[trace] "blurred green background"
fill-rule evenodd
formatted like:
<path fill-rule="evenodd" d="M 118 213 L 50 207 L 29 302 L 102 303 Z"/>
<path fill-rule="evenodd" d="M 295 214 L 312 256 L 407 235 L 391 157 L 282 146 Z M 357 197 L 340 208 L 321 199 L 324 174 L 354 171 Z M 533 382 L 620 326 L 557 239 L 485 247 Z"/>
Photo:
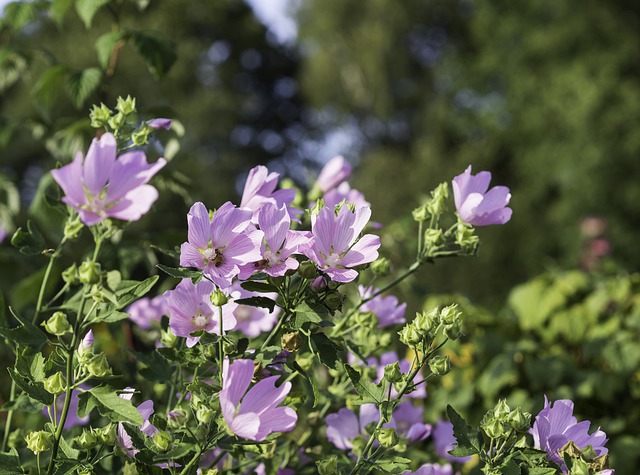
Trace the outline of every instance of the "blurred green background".
<path fill-rule="evenodd" d="M 339 0 L 254 0 L 250 4 L 237 0 L 55 0 L 9 3 L 0 21 L 0 223 L 9 232 L 33 218 L 49 242 L 55 243 L 60 230 L 43 197 L 56 192 L 46 178 L 47 171 L 87 147 L 93 133 L 87 118 L 91 104 L 102 102 L 113 108 L 119 95 L 135 95 L 142 119 L 169 117 L 175 120 L 173 131 L 159 133 L 149 155 L 170 155 L 172 160 L 156 184 L 163 192 L 150 217 L 131 226 L 136 230 L 111 258 L 121 260 L 130 274 L 146 274 L 161 257 L 147 243 L 173 248 L 184 240 L 185 215 L 192 201 L 201 200 L 213 208 L 228 199 L 236 201 L 248 169 L 260 163 L 291 178 L 299 187 L 308 187 L 324 162 L 339 153 L 357 167 L 351 182 L 372 204 L 373 218 L 381 224 L 386 255 L 398 268 L 411 261 L 416 231 L 410 213 L 437 183 L 448 181 L 472 163 L 474 170 L 491 170 L 494 183 L 511 187 L 513 218 L 508 225 L 478 230 L 483 242 L 477 259 L 439 262 L 399 289 L 400 298 L 410 302 L 410 313 L 436 294 L 457 292 L 482 311 L 469 311 L 475 377 L 497 378 L 509 373 L 524 361 L 513 356 L 527 338 L 535 342 L 525 348 L 561 354 L 559 374 L 576 364 L 615 376 L 621 385 L 598 400 L 598 384 L 588 391 L 572 378 L 534 385 L 534 371 L 480 389 L 459 402 L 478 411 L 506 395 L 541 407 L 543 392 L 552 398 L 576 397 L 580 415 L 617 423 L 609 431 L 620 436 L 620 454 L 638 446 L 639 419 L 608 416 L 603 408 L 637 407 L 637 360 L 621 352 L 626 363 L 616 368 L 614 355 L 601 360 L 597 341 L 634 340 L 637 292 L 634 273 L 640 265 L 640 248 L 636 245 L 640 220 L 640 2 L 628 0 L 543 1 Z M 529 295 L 525 306 L 537 323 L 568 309 L 608 282 L 610 300 L 626 302 L 613 313 L 605 307 L 592 309 L 590 328 L 609 322 L 616 327 L 594 336 L 585 330 L 580 341 L 565 342 L 559 329 L 538 336 L 520 319 L 513 287 L 537 276 L 554 290 L 559 269 L 581 269 L 584 282 L 560 289 L 563 297 L 553 312 Z M 7 301 L 18 308 L 31 305 L 34 272 L 41 270 L 45 259 L 24 260 L 5 240 L 0 249 L 0 284 Z M 619 474 L 632 473 L 636 460 L 619 455 Z M 627 280 L 628 293 L 613 296 L 618 279 Z M 502 355 L 502 366 L 491 362 L 491 351 Z M 513 394 L 517 388 L 528 391 L 526 399 Z"/>

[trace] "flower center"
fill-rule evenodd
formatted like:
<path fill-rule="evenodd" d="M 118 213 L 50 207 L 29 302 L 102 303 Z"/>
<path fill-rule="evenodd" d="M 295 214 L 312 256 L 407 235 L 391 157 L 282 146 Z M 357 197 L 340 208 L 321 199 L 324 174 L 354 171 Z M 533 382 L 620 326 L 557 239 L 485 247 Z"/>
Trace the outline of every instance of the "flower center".
<path fill-rule="evenodd" d="M 205 265 L 211 262 L 216 267 L 220 266 L 224 261 L 222 253 L 218 249 L 208 248 L 203 251 L 203 256 L 205 261 Z"/>
<path fill-rule="evenodd" d="M 235 316 L 237 321 L 240 322 L 250 320 L 252 314 L 252 310 L 249 306 L 242 305 L 238 306 L 234 314 Z"/>
<path fill-rule="evenodd" d="M 340 255 L 334 252 L 329 255 L 325 260 L 326 264 L 330 267 L 336 267 L 339 263 L 341 259 Z"/>

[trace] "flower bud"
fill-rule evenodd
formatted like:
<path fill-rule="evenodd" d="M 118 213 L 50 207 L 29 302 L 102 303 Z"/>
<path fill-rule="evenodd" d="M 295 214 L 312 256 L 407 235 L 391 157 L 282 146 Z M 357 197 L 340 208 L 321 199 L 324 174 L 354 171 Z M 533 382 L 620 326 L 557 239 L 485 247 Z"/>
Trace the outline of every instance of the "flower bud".
<path fill-rule="evenodd" d="M 454 341 L 458 339 L 462 335 L 460 322 L 459 321 L 451 325 L 445 325 L 444 329 L 444 333 L 447 338 Z"/>
<path fill-rule="evenodd" d="M 203 404 L 200 404 L 196 412 L 196 420 L 203 424 L 208 424 L 214 417 L 215 413 L 212 409 L 208 407 Z"/>
<path fill-rule="evenodd" d="M 93 356 L 84 364 L 84 368 L 90 376 L 99 378 L 107 376 L 112 374 L 112 371 L 109 365 L 104 353 L 100 353 Z"/>
<path fill-rule="evenodd" d="M 327 288 L 327 281 L 325 276 L 318 276 L 312 283 L 310 287 L 311 291 L 315 293 L 320 293 L 326 290 Z"/>
<path fill-rule="evenodd" d="M 518 407 L 510 413 L 508 417 L 508 423 L 515 431 L 520 432 L 524 432 L 528 431 L 531 426 L 531 413 L 522 411 L 520 407 Z"/>
<path fill-rule="evenodd" d="M 589 464 L 585 461 L 581 459 L 575 459 L 571 468 L 567 475 L 589 475 L 593 473 L 590 469 Z"/>
<path fill-rule="evenodd" d="M 338 469 L 338 460 L 336 455 L 332 455 L 332 456 L 316 462 L 317 467 L 319 475 L 339 475 L 340 473 Z"/>
<path fill-rule="evenodd" d="M 46 322 L 44 322 L 41 324 L 49 334 L 60 336 L 64 334 L 73 332 L 72 328 L 68 321 L 66 314 L 57 310 Z"/>
<path fill-rule="evenodd" d="M 501 422 L 493 418 L 492 418 L 485 422 L 486 423 L 481 423 L 481 427 L 487 435 L 489 437 L 494 439 L 498 439 L 505 435 L 506 432 Z"/>
<path fill-rule="evenodd" d="M 179 408 L 175 408 L 167 414 L 167 426 L 170 428 L 175 430 L 184 426 L 187 420 L 186 414 L 183 410 Z"/>
<path fill-rule="evenodd" d="M 80 266 L 78 273 L 79 279 L 81 283 L 86 284 L 95 284 L 100 281 L 101 271 L 101 267 L 99 263 L 92 261 L 84 261 Z"/>
<path fill-rule="evenodd" d="M 170 130 L 172 122 L 172 120 L 167 118 L 157 118 L 150 120 L 147 124 L 150 128 L 155 129 L 159 129 Z"/>
<path fill-rule="evenodd" d="M 476 251 L 479 244 L 479 238 L 474 235 L 474 228 L 470 225 L 463 222 L 459 219 L 457 226 L 455 235 L 456 239 L 456 243 L 466 252 L 469 254 L 475 254 Z"/>
<path fill-rule="evenodd" d="M 148 139 L 151 129 L 147 127 L 142 127 L 142 128 L 132 133 L 131 138 L 132 141 L 135 146 L 142 146 L 148 144 Z"/>
<path fill-rule="evenodd" d="M 493 410 L 493 413 L 496 419 L 502 422 L 506 422 L 511 412 L 511 410 L 505 400 L 501 399 L 496 405 Z"/>
<path fill-rule="evenodd" d="M 237 350 L 238 346 L 238 342 L 236 340 L 228 339 L 224 338 L 226 339 L 223 339 L 223 349 L 225 354 L 234 354 Z M 209 346 L 213 346 L 215 345 L 211 345 Z"/>
<path fill-rule="evenodd" d="M 120 112 L 117 113 L 117 114 L 113 116 L 107 121 L 108 125 L 112 130 L 116 131 L 121 128 L 124 124 L 126 119 L 126 116 Z"/>
<path fill-rule="evenodd" d="M 75 218 L 77 219 L 70 220 L 65 224 L 64 235 L 65 239 L 70 240 L 74 239 L 78 236 L 84 225 L 79 218 Z"/>
<path fill-rule="evenodd" d="M 440 323 L 440 319 L 439 315 L 438 308 L 435 308 L 428 312 L 416 313 L 416 317 L 413 323 L 417 330 L 421 333 L 425 335 L 429 333 L 434 332 Z"/>
<path fill-rule="evenodd" d="M 61 275 L 64 282 L 70 285 L 76 284 L 79 280 L 78 271 L 75 263 L 63 271 Z"/>
<path fill-rule="evenodd" d="M 98 440 L 101 444 L 108 445 L 114 445 L 116 441 L 116 424 L 111 423 L 106 426 L 102 428 L 93 429 Z"/>
<path fill-rule="evenodd" d="M 63 376 L 62 372 L 58 371 L 58 372 L 44 380 L 43 384 L 46 391 L 54 395 L 64 392 L 66 387 L 65 380 Z"/>
<path fill-rule="evenodd" d="M 410 323 L 404 326 L 398 334 L 401 342 L 409 346 L 414 346 L 418 344 L 423 341 L 423 335 L 416 329 L 414 325 Z"/>
<path fill-rule="evenodd" d="M 136 463 L 132 462 L 125 462 L 123 469 L 123 475 L 139 475 L 140 471 L 139 473 L 137 466 L 136 468 Z"/>
<path fill-rule="evenodd" d="M 305 261 L 299 264 L 298 272 L 300 276 L 306 279 L 314 279 L 318 275 L 316 267 L 314 263 L 310 261 Z"/>
<path fill-rule="evenodd" d="M 332 310 L 336 310 L 341 308 L 344 301 L 345 296 L 337 291 L 333 291 L 328 293 L 327 294 L 324 302 L 327 307 Z"/>
<path fill-rule="evenodd" d="M 403 375 L 398 362 L 397 361 L 393 363 L 386 365 L 384 369 L 384 376 L 388 382 L 393 383 L 399 382 L 403 380 Z"/>
<path fill-rule="evenodd" d="M 136 99 L 128 95 L 126 99 L 119 97 L 117 99 L 116 110 L 125 115 L 128 115 L 136 111 Z"/>
<path fill-rule="evenodd" d="M 49 450 L 52 446 L 53 433 L 45 431 L 35 431 L 28 434 L 25 439 L 27 446 L 30 450 L 36 454 Z"/>
<path fill-rule="evenodd" d="M 461 316 L 461 312 L 457 310 L 458 304 L 453 304 L 443 308 L 440 312 L 440 317 L 443 323 L 447 325 L 451 325 L 455 323 L 459 320 Z"/>
<path fill-rule="evenodd" d="M 284 350 L 291 352 L 295 352 L 299 351 L 302 345 L 302 339 L 300 336 L 298 331 L 294 332 L 282 334 L 281 341 L 281 345 Z"/>
<path fill-rule="evenodd" d="M 223 306 L 224 305 L 228 302 L 228 296 L 223 292 L 217 288 L 211 293 L 210 300 L 212 304 L 213 305 L 219 307 Z"/>
<path fill-rule="evenodd" d="M 159 450 L 164 451 L 168 450 L 172 444 L 172 438 L 168 432 L 164 431 L 157 431 L 153 438 L 154 443 Z"/>
<path fill-rule="evenodd" d="M 378 276 L 384 277 L 389 275 L 390 271 L 390 260 L 384 257 L 382 257 L 377 259 L 371 263 L 370 267 L 373 273 Z"/>
<path fill-rule="evenodd" d="M 399 438 L 398 436 L 393 428 L 383 428 L 378 431 L 377 438 L 381 446 L 387 448 L 391 448 L 395 446 L 399 442 Z"/>
<path fill-rule="evenodd" d="M 436 248 L 444 243 L 444 237 L 443 233 L 441 229 L 427 229 L 424 233 L 424 243 L 425 249 L 430 250 L 428 249 Z"/>
<path fill-rule="evenodd" d="M 412 215 L 415 221 L 419 222 L 423 222 L 428 220 L 430 217 L 430 215 L 427 204 L 423 204 L 423 205 L 417 208 L 412 211 Z"/>
<path fill-rule="evenodd" d="M 450 360 L 448 356 L 437 355 L 429 361 L 429 367 L 432 372 L 433 373 L 438 376 L 443 376 L 447 374 L 451 369 Z"/>
<path fill-rule="evenodd" d="M 83 449 L 89 450 L 95 447 L 98 443 L 98 439 L 95 433 L 91 430 L 84 429 L 81 435 L 75 438 L 76 444 Z"/>
<path fill-rule="evenodd" d="M 165 330 L 161 330 L 161 342 L 163 346 L 169 348 L 173 348 L 176 344 L 178 340 L 178 337 L 169 329 Z"/>
<path fill-rule="evenodd" d="M 89 330 L 83 339 L 79 347 L 78 351 L 84 354 L 84 353 L 91 352 L 93 346 L 94 340 L 94 338 L 92 330 Z"/>
<path fill-rule="evenodd" d="M 318 216 L 321 209 L 325 207 L 325 203 L 323 199 L 317 199 L 313 207 L 309 211 L 310 216 Z"/>
<path fill-rule="evenodd" d="M 431 198 L 427 204 L 427 208 L 432 215 L 441 215 L 445 210 L 446 205 L 446 201 L 449 195 L 449 188 L 448 183 L 444 182 L 437 186 L 431 193 Z"/>
<path fill-rule="evenodd" d="M 91 127 L 96 128 L 100 128 L 104 126 L 110 118 L 111 114 L 111 110 L 105 105 L 102 102 L 100 106 L 94 105 L 90 113 Z"/>

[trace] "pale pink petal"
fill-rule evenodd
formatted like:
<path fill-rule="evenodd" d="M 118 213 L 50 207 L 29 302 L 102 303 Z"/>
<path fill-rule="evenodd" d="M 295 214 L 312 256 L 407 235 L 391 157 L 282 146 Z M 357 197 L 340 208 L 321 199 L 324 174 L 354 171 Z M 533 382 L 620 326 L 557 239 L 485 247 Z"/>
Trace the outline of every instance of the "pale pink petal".
<path fill-rule="evenodd" d="M 380 239 L 378 236 L 370 234 L 366 234 L 354 245 L 340 261 L 341 264 L 348 267 L 352 267 L 372 262 L 378 258 L 378 250 L 380 246 Z"/>
<path fill-rule="evenodd" d="M 260 414 L 266 410 L 274 407 L 282 402 L 291 389 L 291 382 L 286 382 L 279 387 L 275 387 L 275 383 L 279 378 L 279 376 L 273 376 L 261 380 L 250 389 L 242 400 L 242 404 L 239 413 L 243 413 L 252 412 Z"/>
<path fill-rule="evenodd" d="M 191 208 L 187 216 L 188 230 L 188 242 L 200 249 L 206 249 L 211 239 L 210 232 L 211 223 L 208 211 L 204 204 L 200 202 L 196 202 Z"/>
<path fill-rule="evenodd" d="M 107 210 L 107 215 L 114 218 L 129 221 L 135 221 L 140 219 L 143 215 L 147 213 L 158 197 L 158 192 L 152 185 L 143 185 L 134 189 L 128 193 L 114 206 Z"/>
<path fill-rule="evenodd" d="M 238 415 L 233 418 L 231 422 L 227 421 L 229 427 L 233 433 L 241 437 L 253 440 L 264 440 L 262 439 L 257 439 L 256 436 L 260 428 L 260 424 L 261 422 L 259 418 L 256 414 L 249 413 L 247 414 Z"/>
<path fill-rule="evenodd" d="M 274 432 L 284 432 L 291 431 L 295 426 L 298 418 L 295 410 L 289 407 L 275 407 L 260 415 L 260 427 L 258 432 L 255 436 L 255 440 L 260 441 L 265 439 L 270 434 Z"/>
<path fill-rule="evenodd" d="M 86 203 L 87 199 L 83 186 L 82 177 L 82 153 L 78 152 L 74 160 L 70 163 L 58 169 L 52 170 L 51 173 L 54 179 L 62 189 L 68 199 L 66 202 L 71 205 L 78 205 Z"/>
<path fill-rule="evenodd" d="M 167 162 L 164 158 L 160 158 L 154 164 L 148 164 L 144 153 L 140 151 L 135 151 L 126 153 L 120 156 L 114 165 L 109 182 L 106 199 L 108 201 L 115 201 L 119 199 L 130 191 L 146 183 L 161 169 L 165 166 Z"/>
<path fill-rule="evenodd" d="M 202 254 L 190 243 L 186 242 L 181 245 L 180 252 L 180 265 L 186 267 L 195 267 L 201 269 L 204 267 L 204 258 Z"/>
<path fill-rule="evenodd" d="M 238 359 L 233 362 L 229 367 L 225 378 L 224 379 L 223 390 L 225 390 L 225 396 L 235 407 L 239 404 L 242 397 L 246 392 L 252 380 L 254 371 L 254 361 Z"/>
<path fill-rule="evenodd" d="M 110 177 L 116 159 L 117 151 L 117 146 L 116 141 L 113 135 L 109 133 L 105 133 L 100 139 L 93 139 L 86 156 L 83 167 L 83 174 L 84 182 L 89 192 L 96 196 L 98 196 L 105 186 Z"/>

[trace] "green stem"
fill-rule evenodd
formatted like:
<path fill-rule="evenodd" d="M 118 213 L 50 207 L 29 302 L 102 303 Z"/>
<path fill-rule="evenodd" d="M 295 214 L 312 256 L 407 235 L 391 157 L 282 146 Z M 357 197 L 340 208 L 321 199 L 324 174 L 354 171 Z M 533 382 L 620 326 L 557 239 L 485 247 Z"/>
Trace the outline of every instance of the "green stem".
<path fill-rule="evenodd" d="M 222 306 L 218 306 L 219 319 L 220 337 L 218 341 L 219 365 L 219 378 L 221 386 L 224 384 L 223 379 L 223 368 L 225 355 L 224 348 L 224 340 L 223 317 Z"/>
<path fill-rule="evenodd" d="M 202 449 L 198 446 L 196 452 L 194 456 L 184 468 L 181 472 L 180 475 L 185 475 L 189 473 L 189 471 L 194 464 L 198 461 L 202 453 Z"/>
<path fill-rule="evenodd" d="M 265 349 L 275 336 L 278 333 L 289 316 L 289 312 L 285 312 L 282 317 L 283 318 L 280 318 L 277 324 L 268 336 L 264 343 L 261 346 L 259 352 L 263 351 Z"/>

